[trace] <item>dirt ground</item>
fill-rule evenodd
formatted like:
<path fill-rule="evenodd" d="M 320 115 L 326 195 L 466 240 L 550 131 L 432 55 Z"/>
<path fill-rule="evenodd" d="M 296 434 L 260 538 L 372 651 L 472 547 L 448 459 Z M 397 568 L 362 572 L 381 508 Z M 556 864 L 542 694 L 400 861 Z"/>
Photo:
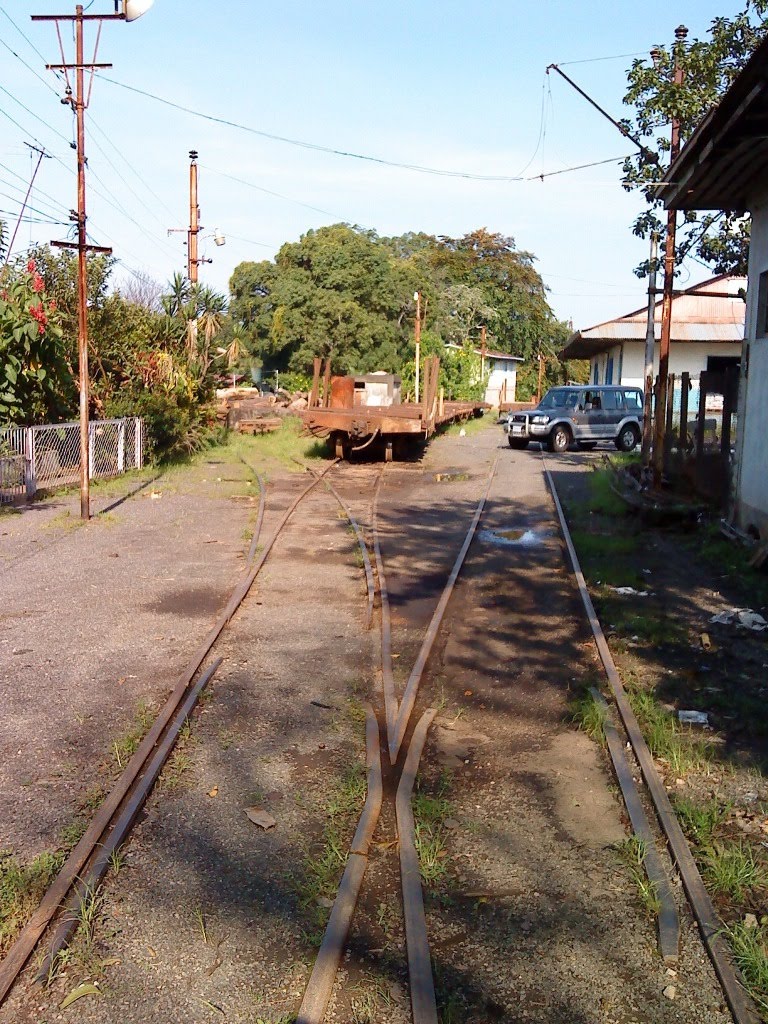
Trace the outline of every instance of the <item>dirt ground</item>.
<path fill-rule="evenodd" d="M 570 699 L 595 670 L 593 653 L 537 454 L 509 451 L 499 428 L 436 439 L 421 459 L 386 469 L 380 508 L 383 553 L 392 605 L 396 675 L 405 679 L 495 458 L 500 458 L 486 513 L 448 611 L 418 704 L 440 709 L 422 763 L 416 812 L 441 1021 L 552 1021 L 574 1024 L 643 1024 L 730 1021 L 712 971 L 685 908 L 680 961 L 672 971 L 657 954 L 654 924 L 642 904 L 625 855 L 627 827 L 604 753 L 571 722 Z M 380 702 L 378 635 L 363 628 L 364 581 L 352 534 L 330 494 L 319 488 L 300 509 L 216 650 L 225 659 L 183 745 L 167 769 L 93 912 L 94 923 L 47 992 L 22 981 L 0 1012 L 0 1021 L 164 1022 L 180 1020 L 287 1024 L 298 1009 L 362 797 L 363 701 Z M 60 830 L 84 812 L 88 792 L 111 775 L 111 744 L 130 727 L 140 697 L 157 704 L 241 572 L 253 507 L 251 475 L 241 463 L 216 464 L 215 454 L 200 467 L 154 482 L 89 527 L 74 529 L 60 506 L 0 521 L 4 580 L 0 643 L 3 677 L 0 764 L 0 845 L 25 858 L 57 845 Z M 386 808 L 328 1020 L 357 1023 L 410 1020 L 394 821 Z M 373 466 L 335 469 L 337 485 L 364 524 L 369 523 Z M 264 537 L 299 486 L 297 474 L 273 470 Z M 101 991 L 60 1010 L 60 1002 L 76 985 L 95 978 Z M 277 824 L 264 831 L 244 813 L 254 807 L 270 812 Z M 554 468 L 577 478 L 589 461 L 575 455 Z"/>

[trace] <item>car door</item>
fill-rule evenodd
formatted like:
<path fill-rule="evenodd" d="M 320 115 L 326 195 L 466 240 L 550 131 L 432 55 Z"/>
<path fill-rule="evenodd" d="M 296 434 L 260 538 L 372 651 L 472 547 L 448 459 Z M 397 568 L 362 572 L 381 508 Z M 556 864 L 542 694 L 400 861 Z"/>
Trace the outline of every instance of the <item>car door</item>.
<path fill-rule="evenodd" d="M 600 438 L 611 439 L 616 437 L 619 425 L 625 414 L 623 398 L 621 391 L 610 389 L 602 389 L 599 393 L 600 407 L 597 426 Z"/>

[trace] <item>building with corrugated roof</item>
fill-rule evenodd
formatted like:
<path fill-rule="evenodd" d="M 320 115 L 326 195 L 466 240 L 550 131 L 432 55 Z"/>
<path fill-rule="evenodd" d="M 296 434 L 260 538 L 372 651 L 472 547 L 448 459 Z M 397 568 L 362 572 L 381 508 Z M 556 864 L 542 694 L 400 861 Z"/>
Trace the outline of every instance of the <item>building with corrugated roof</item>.
<path fill-rule="evenodd" d="M 751 238 L 749 258 L 746 321 L 739 383 L 738 428 L 733 476 L 733 517 L 740 527 L 768 541 L 768 322 L 768 178 L 765 167 L 768 156 L 768 36 L 759 45 L 719 103 L 705 117 L 666 174 L 657 191 L 669 210 L 720 210 L 751 214 Z"/>
<path fill-rule="evenodd" d="M 702 371 L 720 371 L 739 364 L 744 333 L 746 278 L 732 275 L 720 275 L 675 294 L 673 298 L 669 372 L 677 375 L 687 371 L 694 382 Z M 647 305 L 618 318 L 572 334 L 560 355 L 562 359 L 590 359 L 590 383 L 631 385 L 644 388 L 645 346 L 648 317 Z M 662 300 L 655 303 L 654 318 L 655 351 L 653 376 L 658 374 Z"/>

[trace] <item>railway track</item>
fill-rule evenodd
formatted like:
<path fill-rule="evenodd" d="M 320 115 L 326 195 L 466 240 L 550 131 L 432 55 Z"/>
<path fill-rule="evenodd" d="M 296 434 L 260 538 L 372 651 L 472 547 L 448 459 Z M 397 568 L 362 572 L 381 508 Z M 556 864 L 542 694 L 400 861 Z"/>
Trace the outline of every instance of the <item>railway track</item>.
<path fill-rule="evenodd" d="M 392 657 L 392 618 L 380 532 L 379 498 L 388 478 L 385 468 L 359 471 L 355 483 L 371 507 L 358 517 L 369 520 L 368 534 L 352 507 L 361 500 L 345 498 L 334 476 L 335 461 L 309 483 L 286 509 L 263 549 L 257 552 L 268 497 L 263 480 L 259 479 L 260 507 L 243 579 L 236 585 L 227 606 L 177 682 L 171 697 L 41 904 L 0 967 L 0 1003 L 6 997 L 42 937 L 46 936 L 47 952 L 36 980 L 44 981 L 78 924 L 76 909 L 83 896 L 101 883 L 112 851 L 124 842 L 183 724 L 220 662 L 213 657 L 216 641 L 241 606 L 276 541 L 305 497 L 318 487 L 325 487 L 347 516 L 360 548 L 366 579 L 365 625 L 372 624 L 375 593 L 379 595 L 381 689 L 366 710 L 367 799 L 346 859 L 345 870 L 315 965 L 299 1009 L 297 1024 L 320 1024 L 326 1014 L 360 894 L 364 886 L 371 845 L 383 806 L 390 805 L 396 816 L 413 1024 L 437 1024 L 438 1016 L 418 857 L 415 848 L 411 796 L 427 734 L 437 712 L 427 706 L 414 723 L 422 681 L 455 585 L 483 514 L 497 468 L 494 463 L 428 625 L 403 691 L 398 696 Z M 684 838 L 676 836 L 663 805 L 659 816 L 736 1024 L 751 1024 L 758 1019 L 720 938 L 711 904 L 702 903 L 698 875 L 691 872 Z M 577 582 L 614 697 L 657 809 L 664 803 L 655 791 L 653 760 L 644 754 L 642 738 L 622 704 L 620 682 L 589 600 L 554 484 L 544 467 Z M 668 962 L 675 962 L 675 927 L 666 904 L 664 922 L 660 922 L 660 947 Z M 657 868 L 656 884 L 663 885 L 663 868 Z M 630 810 L 635 832 L 640 829 Z"/>

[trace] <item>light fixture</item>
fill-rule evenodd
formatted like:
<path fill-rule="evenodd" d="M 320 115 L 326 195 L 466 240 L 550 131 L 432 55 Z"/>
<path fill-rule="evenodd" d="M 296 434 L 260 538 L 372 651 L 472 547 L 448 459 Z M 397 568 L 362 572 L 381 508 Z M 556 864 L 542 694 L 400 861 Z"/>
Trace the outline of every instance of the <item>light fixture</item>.
<path fill-rule="evenodd" d="M 122 12 L 124 17 L 127 22 L 131 22 L 136 20 L 144 14 L 153 6 L 154 0 L 122 0 Z"/>
<path fill-rule="evenodd" d="M 224 246 L 226 243 L 226 239 L 224 235 L 218 229 L 214 229 L 214 241 L 217 246 Z"/>

